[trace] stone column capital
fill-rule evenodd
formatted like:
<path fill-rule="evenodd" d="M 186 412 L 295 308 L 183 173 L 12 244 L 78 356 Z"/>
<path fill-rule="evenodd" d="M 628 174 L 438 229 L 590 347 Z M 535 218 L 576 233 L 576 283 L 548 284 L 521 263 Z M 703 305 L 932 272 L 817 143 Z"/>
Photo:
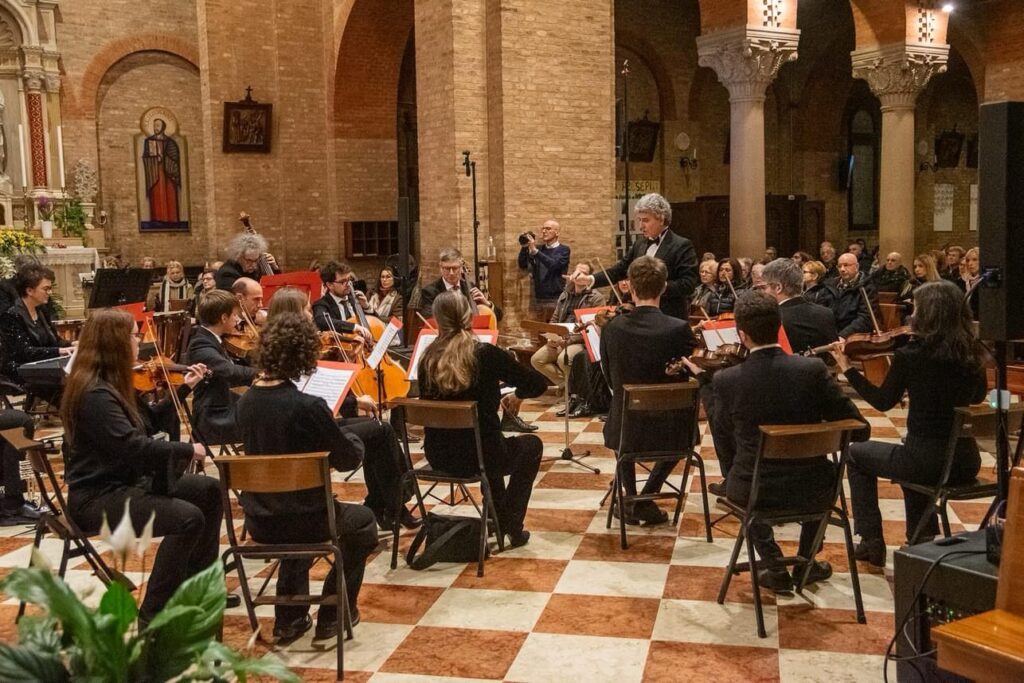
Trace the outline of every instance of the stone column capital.
<path fill-rule="evenodd" d="M 757 100 L 763 101 L 767 87 L 775 78 L 779 70 L 784 64 L 797 58 L 797 49 L 800 33 L 797 29 L 740 27 L 697 37 L 699 65 L 713 69 L 730 94 L 730 101 Z"/>
<path fill-rule="evenodd" d="M 43 70 L 26 69 L 23 74 L 26 90 L 30 93 L 37 93 L 43 91 L 46 85 L 47 75 Z"/>
<path fill-rule="evenodd" d="M 880 99 L 883 110 L 914 109 L 917 97 L 934 75 L 945 72 L 949 53 L 949 45 L 934 45 L 899 43 L 851 52 L 854 77 L 866 81 L 874 94 Z"/>

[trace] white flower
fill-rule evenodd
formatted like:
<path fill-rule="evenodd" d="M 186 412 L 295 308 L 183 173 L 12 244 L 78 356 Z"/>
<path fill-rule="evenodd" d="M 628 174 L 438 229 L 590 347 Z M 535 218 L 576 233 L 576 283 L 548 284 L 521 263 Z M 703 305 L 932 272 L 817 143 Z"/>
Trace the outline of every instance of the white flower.
<path fill-rule="evenodd" d="M 141 537 L 136 535 L 130 516 L 130 498 L 125 503 L 125 508 L 122 518 L 115 530 L 111 532 L 105 513 L 104 512 L 100 533 L 100 538 L 109 545 L 114 556 L 115 565 L 124 568 L 127 558 L 131 555 L 141 556 L 149 546 L 153 536 L 153 527 L 155 519 L 155 510 L 145 526 Z"/>

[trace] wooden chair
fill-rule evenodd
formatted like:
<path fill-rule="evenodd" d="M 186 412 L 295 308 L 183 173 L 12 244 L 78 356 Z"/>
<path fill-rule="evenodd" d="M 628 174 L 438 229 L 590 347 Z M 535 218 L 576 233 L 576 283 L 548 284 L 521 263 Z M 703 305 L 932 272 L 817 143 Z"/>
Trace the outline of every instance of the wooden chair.
<path fill-rule="evenodd" d="M 1024 469 L 1017 467 L 1012 472 L 1001 556 L 995 609 L 933 628 L 931 634 L 937 646 L 937 660 L 940 668 L 982 683 L 1001 681 L 1024 680 Z"/>
<path fill-rule="evenodd" d="M 749 498 L 746 507 L 728 499 L 720 499 L 742 522 L 721 586 L 717 602 L 723 604 L 733 575 L 745 571 L 751 572 L 758 636 L 762 638 L 766 637 L 762 604 L 757 573 L 758 568 L 749 528 L 757 522 L 775 525 L 795 522 L 819 524 L 818 531 L 812 548 L 819 549 L 829 524 L 840 526 L 844 532 L 858 622 L 866 622 L 853 545 L 852 533 L 842 490 L 848 447 L 852 433 L 864 427 L 859 420 L 849 419 L 831 422 L 791 425 L 760 426 L 761 437 L 755 461 Z M 837 465 L 837 476 L 830 506 L 819 511 L 811 512 L 772 508 L 759 508 L 758 501 L 761 483 L 761 471 L 767 461 L 793 461 L 813 458 L 831 454 Z M 803 564 L 804 570 L 797 584 L 796 592 L 801 593 L 808 577 L 814 556 L 806 557 L 795 555 L 781 559 L 782 566 Z M 747 548 L 748 563 L 736 562 L 745 539 Z M 776 462 L 772 462 L 773 467 L 783 466 Z"/>
<path fill-rule="evenodd" d="M 64 578 L 69 560 L 82 557 L 87 561 L 96 576 L 106 585 L 116 581 L 132 591 L 137 587 L 121 572 L 108 566 L 89 538 L 67 514 L 66 500 L 61 489 L 59 481 L 47 456 L 45 444 L 26 436 L 21 426 L 0 432 L 0 436 L 19 452 L 24 454 L 31 467 L 41 497 L 40 516 L 36 523 L 33 545 L 38 549 L 45 534 L 49 531 L 62 541 L 63 547 L 57 575 Z M 16 619 L 20 619 L 27 605 L 21 602 Z"/>
<path fill-rule="evenodd" d="M 951 535 L 947 506 L 948 501 L 966 501 L 995 496 L 998 492 L 998 481 L 980 478 L 966 484 L 954 485 L 947 484 L 955 457 L 957 441 L 962 437 L 971 437 L 982 440 L 997 438 L 999 430 L 999 412 L 986 404 L 955 409 L 954 422 L 945 448 L 943 469 L 940 477 L 934 485 L 921 484 L 899 480 L 892 481 L 902 487 L 928 496 L 940 519 L 942 532 L 946 538 Z M 1013 433 L 1024 426 L 1024 404 L 1011 404 L 1008 414 L 1008 432 Z M 931 514 L 924 514 L 908 539 L 910 545 L 916 544 L 931 518 Z M 1017 451 L 1021 449 L 1021 439 L 1018 438 Z"/>
<path fill-rule="evenodd" d="M 635 502 L 671 499 L 676 501 L 673 524 L 678 525 L 683 502 L 688 490 L 690 467 L 696 467 L 700 478 L 707 543 L 713 542 L 704 462 L 695 449 L 700 439 L 697 405 L 697 382 L 678 383 L 623 386 L 624 398 L 622 407 L 620 441 L 616 456 L 616 471 L 611 490 L 611 503 L 608 510 L 606 528 L 610 528 L 615 508 L 619 510 L 620 545 L 624 551 L 628 548 L 625 511 Z M 623 473 L 626 467 L 633 467 L 638 464 L 650 473 L 649 464 L 684 462 L 681 484 L 677 488 L 668 478 L 664 484 L 671 490 L 652 494 L 627 495 L 623 485 Z M 677 430 L 681 443 L 665 443 L 663 449 L 645 451 L 633 450 L 634 446 L 628 442 L 631 426 L 638 417 L 653 412 L 663 414 L 666 421 L 689 427 Z"/>
<path fill-rule="evenodd" d="M 402 477 L 399 490 L 405 490 L 411 482 L 417 501 L 417 505 L 421 519 L 426 520 L 425 497 L 431 497 L 442 500 L 432 492 L 439 485 L 448 484 L 450 492 L 449 504 L 453 506 L 468 500 L 481 518 L 477 576 L 482 578 L 484 561 L 488 551 L 487 538 L 491 529 L 496 533 L 499 552 L 504 550 L 504 541 L 488 479 L 484 467 L 483 453 L 476 402 L 438 401 L 406 398 L 393 401 L 391 405 L 403 411 L 405 417 L 401 421 L 402 441 L 409 468 Z M 460 429 L 473 430 L 479 473 L 468 477 L 461 477 L 434 470 L 426 463 L 419 468 L 412 468 L 407 429 L 409 424 L 422 426 L 426 429 Z M 394 518 L 391 568 L 397 568 L 400 509 L 400 500 L 396 505 Z M 479 483 L 482 501 L 479 505 L 467 487 Z M 425 492 L 421 492 L 420 481 L 430 485 Z M 460 498 L 455 500 L 455 490 L 459 490 Z"/>
<path fill-rule="evenodd" d="M 302 454 L 261 456 L 257 455 L 219 457 L 215 461 L 220 473 L 220 486 L 227 529 L 228 545 L 222 556 L 225 564 L 237 572 L 251 628 L 255 633 L 259 627 L 255 609 L 257 605 L 332 605 L 336 607 L 348 638 L 353 638 L 349 607 L 347 603 L 343 566 L 327 452 Z M 284 494 L 322 487 L 324 491 L 329 538 L 320 543 L 266 544 L 239 541 L 235 533 L 229 492 L 269 494 Z M 324 558 L 336 568 L 335 595 L 263 595 L 268 579 L 253 597 L 243 563 L 244 559 L 279 560 Z M 343 658 L 344 652 L 343 638 L 339 635 L 337 647 L 337 681 L 344 678 Z"/>

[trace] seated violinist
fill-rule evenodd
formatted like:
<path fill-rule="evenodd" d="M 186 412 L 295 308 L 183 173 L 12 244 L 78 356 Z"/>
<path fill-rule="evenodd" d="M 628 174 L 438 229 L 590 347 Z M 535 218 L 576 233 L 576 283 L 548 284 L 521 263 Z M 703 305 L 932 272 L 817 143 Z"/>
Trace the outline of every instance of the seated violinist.
<path fill-rule="evenodd" d="M 191 364 L 203 363 L 211 373 L 207 381 L 196 386 L 193 404 L 194 426 L 198 436 L 210 444 L 233 444 L 239 441 L 240 437 L 235 421 L 235 406 L 238 396 L 231 391 L 231 387 L 248 386 L 256 376 L 256 369 L 234 363 L 224 348 L 222 341 L 224 335 L 236 329 L 239 321 L 239 304 L 234 295 L 222 290 L 212 290 L 205 295 L 199 305 L 198 316 L 199 327 L 193 331 L 186 354 L 187 362 Z"/>
<path fill-rule="evenodd" d="M 301 393 L 293 381 L 314 370 L 320 354 L 320 344 L 315 327 L 304 315 L 286 311 L 270 320 L 261 336 L 259 360 L 260 378 L 238 402 L 237 419 L 245 454 L 272 455 L 328 451 L 331 467 L 338 471 L 354 470 L 363 458 L 364 445 L 359 438 L 339 428 L 323 398 Z M 322 488 L 283 494 L 242 494 L 240 503 L 244 511 L 246 527 L 256 541 L 262 543 L 314 543 L 329 540 L 329 532 Z M 359 620 L 358 599 L 367 559 L 378 543 L 373 513 L 365 506 L 335 502 L 335 513 L 343 561 L 346 591 L 354 625 Z M 292 642 L 313 626 L 306 606 L 276 605 L 274 635 L 280 645 Z M 308 573 L 313 561 L 308 559 L 281 560 L 277 587 L 279 594 L 310 594 Z M 319 609 L 315 640 L 332 638 L 339 632 L 336 606 L 323 605 Z M 336 568 L 332 566 L 323 584 L 325 596 L 334 593 Z"/>
<path fill-rule="evenodd" d="M 319 270 L 321 279 L 326 290 L 321 298 L 313 304 L 312 311 L 317 328 L 322 331 L 334 331 L 347 334 L 355 333 L 361 336 L 367 341 L 371 341 L 370 330 L 356 322 L 358 315 L 353 305 L 352 286 L 354 276 L 351 267 L 347 264 L 334 261 L 330 261 Z M 364 294 L 360 293 L 356 296 L 357 305 L 367 305 Z"/>
<path fill-rule="evenodd" d="M 248 326 L 250 321 L 257 326 L 266 321 L 266 313 L 263 309 L 263 292 L 262 287 L 256 280 L 246 277 L 241 277 L 236 280 L 231 288 L 231 293 L 238 299 L 242 326 Z"/>
<path fill-rule="evenodd" d="M 689 355 L 697 343 L 686 321 L 665 314 L 660 308 L 660 300 L 666 289 L 668 270 L 659 258 L 643 255 L 634 259 L 627 269 L 635 307 L 634 311 L 613 317 L 601 331 L 600 352 L 604 373 L 613 392 L 611 407 L 604 429 L 604 446 L 618 451 L 620 443 L 624 385 L 660 383 L 677 381 L 665 374 L 666 363 L 678 357 Z M 665 431 L 676 427 L 652 415 L 637 419 L 626 438 L 631 448 L 638 450 L 652 450 L 667 440 Z M 625 510 L 627 524 L 662 524 L 668 520 L 667 514 L 653 501 L 642 501 L 633 508 Z M 654 466 L 643 489 L 642 494 L 658 493 L 674 466 L 672 462 L 662 462 Z M 622 469 L 623 485 L 628 495 L 636 495 L 636 476 L 634 466 Z"/>

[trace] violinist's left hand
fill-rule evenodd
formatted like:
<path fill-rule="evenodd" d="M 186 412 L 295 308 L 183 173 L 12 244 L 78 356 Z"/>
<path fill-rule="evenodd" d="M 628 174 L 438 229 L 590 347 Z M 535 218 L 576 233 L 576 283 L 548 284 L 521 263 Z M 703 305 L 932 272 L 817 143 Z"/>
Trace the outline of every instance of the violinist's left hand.
<path fill-rule="evenodd" d="M 206 365 L 201 363 L 197 363 L 189 366 L 184 378 L 185 384 L 191 388 L 193 388 L 206 377 L 209 371 Z"/>
<path fill-rule="evenodd" d="M 838 368 L 841 373 L 844 373 L 852 367 L 850 360 L 844 351 L 844 342 L 841 338 L 840 341 L 833 344 L 829 350 L 836 362 Z"/>

